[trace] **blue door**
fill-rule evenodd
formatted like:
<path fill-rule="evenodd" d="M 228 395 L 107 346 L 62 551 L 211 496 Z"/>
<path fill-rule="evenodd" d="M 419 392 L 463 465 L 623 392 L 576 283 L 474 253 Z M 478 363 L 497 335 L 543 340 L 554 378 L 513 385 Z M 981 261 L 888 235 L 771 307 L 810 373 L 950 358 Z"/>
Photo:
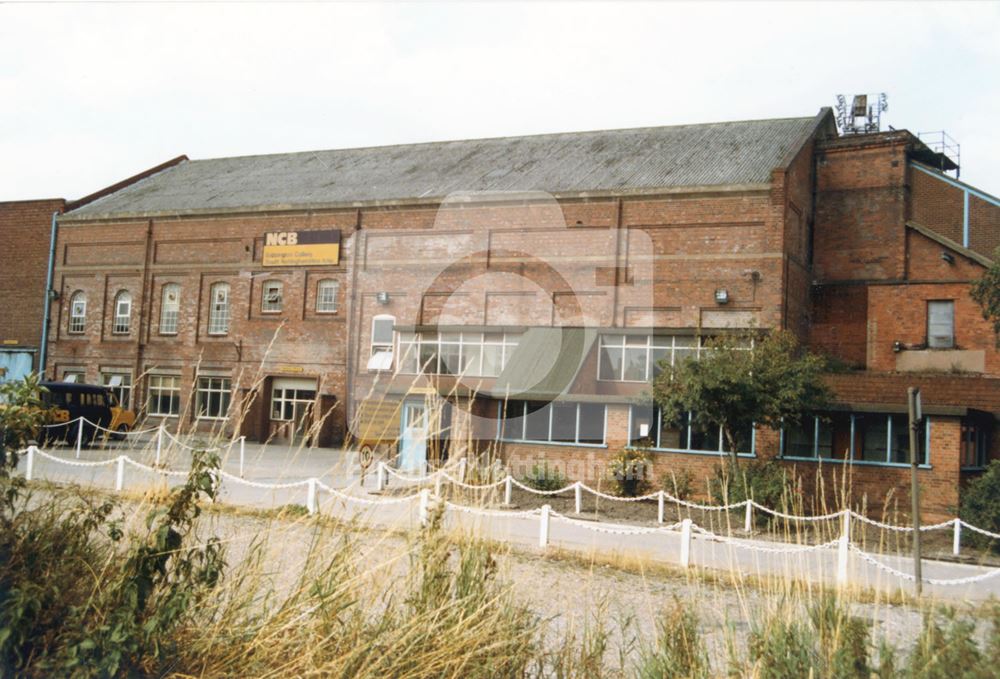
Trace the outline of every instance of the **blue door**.
<path fill-rule="evenodd" d="M 33 352 L 26 350 L 0 350 L 0 383 L 16 381 L 20 380 L 32 372 L 33 358 Z"/>
<path fill-rule="evenodd" d="M 401 421 L 401 431 L 398 466 L 402 470 L 413 472 L 421 472 L 425 469 L 428 428 L 428 415 L 426 407 L 423 403 L 404 403 Z"/>

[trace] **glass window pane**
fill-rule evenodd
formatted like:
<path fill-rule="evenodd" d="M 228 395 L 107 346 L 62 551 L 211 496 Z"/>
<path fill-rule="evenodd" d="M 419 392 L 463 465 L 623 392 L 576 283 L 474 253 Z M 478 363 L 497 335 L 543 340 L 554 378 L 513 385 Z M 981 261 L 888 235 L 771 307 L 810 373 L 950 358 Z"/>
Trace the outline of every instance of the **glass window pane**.
<path fill-rule="evenodd" d="M 909 418 L 905 415 L 891 415 L 892 427 L 892 440 L 891 461 L 899 463 L 910 463 L 909 448 Z M 918 434 L 918 451 L 923 442 Z"/>
<path fill-rule="evenodd" d="M 814 457 L 815 417 L 803 417 L 800 423 L 787 425 L 784 430 L 785 456 L 808 458 Z"/>
<path fill-rule="evenodd" d="M 690 428 L 690 449 L 702 451 L 719 451 L 719 429 L 716 427 L 703 428 L 693 424 Z"/>
<path fill-rule="evenodd" d="M 482 369 L 482 375 L 486 377 L 495 377 L 499 375 L 500 370 L 501 354 L 502 348 L 498 345 L 492 345 L 488 344 L 483 346 Z"/>
<path fill-rule="evenodd" d="M 482 351 L 482 347 L 480 344 L 466 343 L 462 347 L 462 374 L 466 376 L 479 376 L 480 372 L 480 362 Z"/>
<path fill-rule="evenodd" d="M 928 347 L 933 348 L 952 348 L 954 344 L 954 301 L 928 301 L 927 306 L 928 319 L 927 334 Z"/>
<path fill-rule="evenodd" d="M 575 442 L 576 438 L 576 423 L 577 407 L 575 403 L 570 403 L 556 402 L 551 405 L 552 413 L 552 435 L 551 440 L 557 442 Z"/>
<path fill-rule="evenodd" d="M 547 404 L 543 402 L 528 402 L 525 429 L 525 438 L 529 440 L 542 441 L 548 440 L 549 436 L 549 408 Z"/>
<path fill-rule="evenodd" d="M 629 381 L 646 381 L 646 366 L 647 350 L 645 347 L 641 348 L 631 348 L 627 347 L 624 351 L 624 380 Z"/>
<path fill-rule="evenodd" d="M 604 444 L 604 439 L 605 418 L 606 416 L 604 404 L 582 403 L 579 406 L 579 432 L 578 439 L 580 443 L 595 444 Z"/>
<path fill-rule="evenodd" d="M 440 374 L 453 375 L 458 374 L 460 370 L 459 356 L 460 348 L 460 344 L 444 343 L 440 345 Z"/>
<path fill-rule="evenodd" d="M 501 437 L 506 439 L 517 440 L 523 439 L 523 434 L 524 420 L 523 416 L 524 408 L 524 403 L 520 401 L 508 401 L 507 403 L 499 402 L 498 407 L 504 419 L 502 426 Z"/>
<path fill-rule="evenodd" d="M 855 415 L 855 429 L 856 443 L 855 458 L 863 461 L 886 462 L 888 458 L 887 453 L 887 419 L 886 415 L 871 414 Z"/>
<path fill-rule="evenodd" d="M 667 421 L 663 421 L 661 417 L 658 447 L 666 449 L 682 449 L 686 448 L 686 429 L 683 429 L 674 423 Z M 685 437 L 682 441 L 682 435 Z"/>
<path fill-rule="evenodd" d="M 600 366 L 599 377 L 603 380 L 620 380 L 623 360 L 623 349 L 620 347 L 613 347 L 603 346 L 600 352 Z"/>
<path fill-rule="evenodd" d="M 420 360 L 421 372 L 429 374 L 435 374 L 439 372 L 438 365 L 437 354 L 438 344 L 436 342 L 426 342 L 422 341 L 420 345 Z"/>
<path fill-rule="evenodd" d="M 668 371 L 670 367 L 671 357 L 672 352 L 670 348 L 656 347 L 651 350 L 650 363 L 650 368 L 652 373 L 651 377 L 654 378 L 660 374 L 665 366 Z"/>
<path fill-rule="evenodd" d="M 655 412 L 653 406 L 645 406 L 633 405 L 631 411 L 631 421 L 630 444 L 640 446 L 655 446 Z"/>

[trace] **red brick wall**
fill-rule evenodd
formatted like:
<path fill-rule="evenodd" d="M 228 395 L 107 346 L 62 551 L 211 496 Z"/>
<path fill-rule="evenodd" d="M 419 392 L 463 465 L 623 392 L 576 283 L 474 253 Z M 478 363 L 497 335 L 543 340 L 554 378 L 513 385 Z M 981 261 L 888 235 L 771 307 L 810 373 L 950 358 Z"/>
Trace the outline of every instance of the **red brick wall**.
<path fill-rule="evenodd" d="M 866 342 L 868 305 L 868 289 L 866 285 L 829 285 L 813 288 L 813 321 L 810 327 L 809 342 L 812 351 L 833 357 L 853 367 L 864 367 L 867 359 L 867 346 Z"/>
<path fill-rule="evenodd" d="M 819 144 L 817 150 L 817 181 L 815 239 L 815 274 L 818 282 L 901 278 L 903 273 L 903 238 L 907 199 L 905 186 L 907 137 L 891 135 L 849 137 Z"/>
<path fill-rule="evenodd" d="M 0 341 L 26 347 L 39 348 L 41 337 L 52 213 L 62 210 L 65 202 L 62 198 L 30 201 L 0 202 L 0 240 L 4 244 L 0 249 L 0 296 L 4 301 L 3 311 L 0 315 Z"/>
<path fill-rule="evenodd" d="M 910 209 L 910 219 L 947 237 L 959 244 L 963 243 L 964 192 L 959 188 L 918 169 L 910 169 L 911 202 Z M 969 248 L 981 254 L 992 257 L 996 248 L 1000 246 L 1000 207 L 977 196 L 969 195 Z"/>

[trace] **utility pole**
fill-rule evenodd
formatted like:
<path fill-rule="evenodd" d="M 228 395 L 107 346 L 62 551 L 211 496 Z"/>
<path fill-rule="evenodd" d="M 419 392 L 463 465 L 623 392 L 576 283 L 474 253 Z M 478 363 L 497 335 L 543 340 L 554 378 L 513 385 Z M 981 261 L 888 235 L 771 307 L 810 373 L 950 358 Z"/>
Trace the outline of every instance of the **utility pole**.
<path fill-rule="evenodd" d="M 913 548 L 915 587 L 917 596 L 921 596 L 922 590 L 921 547 L 920 538 L 920 514 L 918 473 L 918 428 L 922 422 L 921 402 L 919 388 L 908 387 L 909 442 L 911 469 L 911 490 L 913 533 Z"/>

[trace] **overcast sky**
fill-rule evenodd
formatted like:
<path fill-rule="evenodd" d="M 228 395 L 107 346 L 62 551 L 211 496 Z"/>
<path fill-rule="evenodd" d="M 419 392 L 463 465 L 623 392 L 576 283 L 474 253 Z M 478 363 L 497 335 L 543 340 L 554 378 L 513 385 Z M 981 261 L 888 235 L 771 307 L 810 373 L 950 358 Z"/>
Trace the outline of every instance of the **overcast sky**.
<path fill-rule="evenodd" d="M 0 4 L 0 200 L 81 196 L 178 155 L 198 158 L 564 131 L 810 115 L 836 102 L 834 95 L 886 91 L 890 97 L 885 123 L 916 132 L 944 129 L 962 144 L 962 179 L 1000 195 L 1000 3 L 767 4 L 566 4 L 495 4 Z"/>

